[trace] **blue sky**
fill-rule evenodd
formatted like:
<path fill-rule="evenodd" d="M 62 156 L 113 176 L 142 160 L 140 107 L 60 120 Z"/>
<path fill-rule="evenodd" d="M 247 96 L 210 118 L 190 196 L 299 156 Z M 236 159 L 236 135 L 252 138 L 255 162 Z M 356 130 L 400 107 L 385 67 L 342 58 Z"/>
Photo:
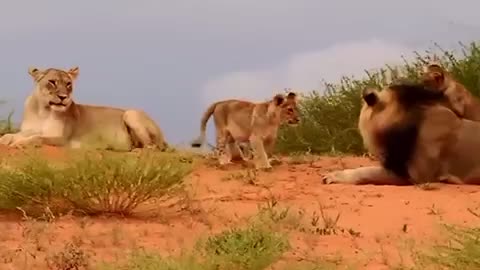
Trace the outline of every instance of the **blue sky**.
<path fill-rule="evenodd" d="M 2 110 L 15 109 L 15 119 L 20 119 L 23 101 L 32 89 L 32 81 L 27 72 L 29 66 L 67 68 L 78 65 L 81 71 L 74 93 L 77 102 L 143 109 L 155 119 L 164 131 L 169 142 L 176 143 L 188 141 L 198 135 L 201 114 L 211 102 L 226 98 L 244 98 L 261 101 L 288 87 L 302 91 L 318 88 L 321 80 L 334 81 L 344 75 L 361 75 L 364 69 L 380 67 L 385 63 L 394 63 L 400 60 L 400 55 L 427 48 L 435 41 L 446 47 L 452 47 L 459 41 L 470 42 L 480 35 L 479 1 L 459 0 L 455 2 L 443 0 L 362 1 L 276 0 L 180 0 L 174 1 L 132 0 L 72 1 L 49 0 L 35 1 L 4 1 L 0 10 L 0 80 L 1 98 L 8 101 Z M 212 143 L 213 124 L 209 122 L 208 137 Z"/>

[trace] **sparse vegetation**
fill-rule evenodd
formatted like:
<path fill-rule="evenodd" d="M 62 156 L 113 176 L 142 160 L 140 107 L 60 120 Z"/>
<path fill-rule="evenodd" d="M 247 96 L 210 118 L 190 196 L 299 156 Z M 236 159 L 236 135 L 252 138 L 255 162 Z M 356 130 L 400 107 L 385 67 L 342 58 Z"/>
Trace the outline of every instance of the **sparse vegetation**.
<path fill-rule="evenodd" d="M 11 111 L 5 120 L 0 120 L 0 136 L 4 135 L 5 134 L 17 132 L 18 130 L 14 125 L 13 120 L 12 122 L 13 113 L 15 112 Z M 1 102 L 0 104 L 1 106 Z"/>
<path fill-rule="evenodd" d="M 118 263 L 101 265 L 99 269 L 104 270 L 115 269 L 124 270 L 175 269 L 223 270 L 232 269 L 259 270 L 264 269 L 278 259 L 289 247 L 287 239 L 282 235 L 258 226 L 250 225 L 242 229 L 238 228 L 230 229 L 219 234 L 207 237 L 205 240 L 201 240 L 196 244 L 195 252 L 175 258 L 171 257 L 163 257 L 155 253 L 142 250 L 134 251 L 126 261 Z"/>
<path fill-rule="evenodd" d="M 276 150 L 281 153 L 309 152 L 313 154 L 340 153 L 360 154 L 365 153 L 362 141 L 357 129 L 357 121 L 360 110 L 360 91 L 366 86 L 382 86 L 389 82 L 404 77 L 415 81 L 418 77 L 418 70 L 423 63 L 425 59 L 431 58 L 434 54 L 431 50 L 422 54 L 415 51 L 416 58 L 412 61 L 405 61 L 403 66 L 386 66 L 380 70 L 367 72 L 365 80 L 348 77 L 343 77 L 339 83 L 324 82 L 324 94 L 316 90 L 306 93 L 299 105 L 303 119 L 298 127 L 283 126 L 280 131 Z M 475 95 L 480 95 L 480 50 L 477 43 L 473 42 L 468 45 L 461 44 L 463 57 L 457 59 L 452 52 L 444 50 L 438 45 L 434 44 L 441 51 L 440 61 L 449 71 Z"/>
<path fill-rule="evenodd" d="M 17 259 L 16 269 L 39 269 L 36 264 L 39 260 L 50 269 L 57 270 L 137 270 L 164 269 L 177 270 L 266 269 L 285 259 L 289 263 L 276 269 L 294 270 L 337 269 L 349 263 L 338 259 L 312 258 L 312 253 L 303 255 L 292 249 L 291 235 L 308 239 L 346 238 L 359 239 L 365 234 L 345 225 L 352 219 L 337 209 L 329 209 L 321 203 L 306 210 L 290 203 L 299 198 L 289 197 L 289 206 L 285 206 L 273 194 L 258 208 L 259 212 L 244 224 L 236 224 L 219 233 L 193 236 L 200 239 L 192 250 L 185 251 L 180 255 L 165 254 L 151 248 L 144 248 L 138 239 L 127 245 L 131 231 L 125 230 L 119 225 L 107 233 L 108 239 L 97 240 L 98 235 L 87 237 L 90 224 L 82 220 L 78 225 L 81 230 L 59 247 L 51 248 L 59 234 L 52 233 L 52 228 L 60 224 L 59 217 L 71 213 L 89 216 L 104 214 L 132 215 L 143 205 L 155 200 L 163 202 L 177 188 L 181 188 L 184 179 L 192 170 L 193 156 L 176 151 L 165 153 L 146 152 L 125 154 L 106 151 L 69 152 L 67 162 L 50 160 L 33 153 L 18 160 L 9 157 L 0 163 L 0 210 L 20 211 L 25 218 L 19 223 L 22 239 L 13 254 L 0 254 L 0 262 L 8 264 Z M 276 151 L 290 154 L 289 164 L 312 164 L 319 160 L 317 154 L 364 154 L 363 144 L 357 130 L 357 119 L 360 108 L 360 90 L 366 86 L 380 86 L 404 76 L 415 81 L 418 68 L 432 53 L 427 51 L 412 62 L 405 61 L 404 66 L 392 67 L 388 66 L 375 72 L 366 72 L 366 79 L 343 78 L 338 84 L 325 83 L 325 96 L 316 90 L 306 94 L 301 104 L 303 119 L 297 128 L 282 127 Z M 480 230 L 448 227 L 452 237 L 447 245 L 435 245 L 432 252 L 415 251 L 413 255 L 414 267 L 403 266 L 395 269 L 480 269 Z M 463 47 L 463 59 L 456 59 L 450 52 L 442 51 L 441 61 L 454 76 L 476 95 L 480 95 L 480 51 L 475 42 Z M 235 185 L 247 184 L 245 193 L 226 196 L 215 194 L 204 199 L 216 206 L 229 200 L 253 201 L 252 197 L 263 192 L 262 174 L 248 168 L 239 172 L 224 175 L 222 180 L 239 180 Z M 124 252 L 108 262 L 99 264 L 100 259 L 87 252 L 94 247 L 108 249 L 108 243 Z M 407 223 L 396 223 L 395 230 L 406 236 L 419 229 L 413 221 Z M 447 207 L 432 204 L 429 208 L 421 208 L 425 215 L 441 218 Z M 201 209 L 203 200 L 185 195 L 184 201 L 178 199 L 166 208 L 173 208 L 183 204 L 194 204 Z M 158 226 L 172 226 L 156 235 L 143 228 L 143 238 L 163 238 L 175 227 L 166 221 L 167 225 L 158 222 Z M 0 121 L 0 135 L 16 131 L 9 115 L 6 121 Z M 425 183 L 416 187 L 434 194 L 439 189 L 437 185 Z M 207 211 L 189 211 L 188 223 L 197 214 Z M 330 196 L 321 200 L 331 205 L 337 198 Z M 299 185 L 285 185 L 281 189 L 298 189 Z M 180 208 L 173 216 L 179 218 L 179 212 L 186 214 L 185 208 Z M 300 261 L 292 263 L 289 253 L 295 253 L 294 259 Z M 469 208 L 470 213 L 478 217 L 478 211 Z M 8 242 L 9 234 L 4 234 L 2 241 Z M 126 257 L 125 250 L 131 251 Z"/>
<path fill-rule="evenodd" d="M 480 269 L 480 228 L 465 228 L 457 226 L 446 225 L 445 227 L 450 237 L 446 244 L 436 244 L 428 251 L 417 251 L 415 255 L 416 269 L 463 269 L 467 270 Z"/>

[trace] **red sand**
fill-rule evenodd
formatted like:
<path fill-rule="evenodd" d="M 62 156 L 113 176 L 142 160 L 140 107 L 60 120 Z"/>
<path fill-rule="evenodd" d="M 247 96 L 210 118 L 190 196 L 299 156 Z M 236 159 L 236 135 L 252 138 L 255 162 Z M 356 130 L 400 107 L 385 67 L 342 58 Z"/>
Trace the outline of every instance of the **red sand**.
<path fill-rule="evenodd" d="M 407 242 L 413 238 L 418 246 L 431 244 L 443 234 L 440 227 L 442 223 L 476 226 L 480 225 L 480 220 L 468 210 L 478 211 L 479 203 L 479 186 L 459 186 L 439 184 L 428 190 L 417 187 L 321 185 L 321 173 L 340 168 L 351 168 L 374 163 L 367 158 L 351 157 L 320 157 L 316 161 L 306 164 L 283 163 L 274 167 L 273 172 L 260 172 L 254 180 L 255 184 L 248 183 L 247 177 L 237 177 L 247 171 L 239 165 L 234 165 L 226 171 L 203 165 L 197 167 L 187 181 L 190 185 L 188 195 L 182 199 L 148 205 L 149 212 L 135 218 L 100 217 L 63 217 L 50 224 L 38 222 L 30 225 L 9 214 L 0 215 L 0 269 L 47 269 L 43 258 L 54 251 L 62 249 L 65 242 L 73 237 L 82 240 L 84 249 L 91 251 L 97 261 L 124 258 L 125 251 L 137 247 L 145 247 L 158 250 L 162 255 L 177 254 L 180 250 L 191 248 L 197 238 L 243 223 L 245 219 L 257 213 L 257 206 L 275 198 L 281 207 L 290 206 L 293 213 L 303 208 L 305 215 L 302 226 L 313 228 L 310 224 L 314 210 L 318 214 L 322 204 L 326 213 L 334 219 L 339 212 L 340 216 L 337 226 L 352 231 L 330 235 L 321 235 L 289 228 L 292 250 L 270 269 L 281 269 L 287 263 L 310 260 L 321 257 L 336 258 L 340 255 L 342 263 L 357 262 L 358 269 L 387 269 L 399 263 L 408 251 Z M 58 157 L 62 156 L 58 149 L 45 148 L 46 153 Z M 30 237 L 22 237 L 22 232 L 25 228 L 31 231 Z M 9 150 L 0 149 L 2 153 L 13 153 Z M 29 255 L 26 251 L 35 255 L 36 259 Z M 29 267 L 23 268 L 26 262 Z"/>

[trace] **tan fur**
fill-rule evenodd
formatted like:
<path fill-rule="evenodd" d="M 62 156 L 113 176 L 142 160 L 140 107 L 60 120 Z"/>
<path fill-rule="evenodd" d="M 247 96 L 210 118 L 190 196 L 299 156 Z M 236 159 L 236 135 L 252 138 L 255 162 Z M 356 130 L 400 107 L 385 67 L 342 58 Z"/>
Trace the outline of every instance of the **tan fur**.
<path fill-rule="evenodd" d="M 480 100 L 471 94 L 465 86 L 459 82 L 437 62 L 431 62 L 423 67 L 421 78 L 423 83 L 435 89 L 442 91 L 448 98 L 455 113 L 461 117 L 464 118 L 475 121 L 480 121 Z"/>
<path fill-rule="evenodd" d="M 15 146 L 37 145 L 42 144 L 78 148 L 90 145 L 101 148 L 115 148 L 119 150 L 130 150 L 134 148 L 154 148 L 164 150 L 167 146 L 162 132 L 155 122 L 145 113 L 139 110 L 127 110 L 110 107 L 79 104 L 75 103 L 72 96 L 75 81 L 79 73 L 79 68 L 75 67 L 67 71 L 51 68 L 44 70 L 30 67 L 29 72 L 34 81 L 34 90 L 26 99 L 24 106 L 24 112 L 19 133 L 13 134 L 7 134 L 0 138 L 0 144 Z"/>
<path fill-rule="evenodd" d="M 213 115 L 215 124 L 216 134 L 216 145 L 219 157 L 218 158 L 221 165 L 231 163 L 233 156 L 238 153 L 242 159 L 247 160 L 239 147 L 238 143 L 249 142 L 253 151 L 255 167 L 259 169 L 262 168 L 271 168 L 268 156 L 272 153 L 277 137 L 278 127 L 285 122 L 291 125 L 296 125 L 299 121 L 299 114 L 297 106 L 297 97 L 295 93 L 291 92 L 286 96 L 279 94 L 274 96 L 272 100 L 260 103 L 255 103 L 247 101 L 235 100 L 226 100 L 213 103 L 205 112 L 201 120 L 201 136 L 192 142 L 192 147 L 199 147 L 205 142 L 206 136 L 206 125 L 210 117 Z"/>
<path fill-rule="evenodd" d="M 423 182 L 445 182 L 453 184 L 480 184 L 480 135 L 480 122 L 460 118 L 453 112 L 449 103 L 438 103 L 424 106 L 423 119 L 420 123 L 418 135 L 412 158 L 408 163 L 407 167 L 410 178 L 406 179 L 394 174 L 380 165 L 335 171 L 324 175 L 322 181 L 327 184 L 338 183 L 359 185 L 364 184 L 393 185 L 405 185 Z M 382 138 L 379 134 L 397 124 L 408 125 L 410 120 L 406 120 L 408 112 L 403 110 L 399 104 L 396 95 L 386 88 L 381 91 L 367 89 L 363 92 L 373 91 L 379 99 L 378 105 L 368 106 L 364 99 L 360 114 L 358 127 L 365 144 L 369 152 L 382 156 L 385 152 L 384 144 L 382 144 Z M 400 145 L 406 142 L 398 141 Z"/>

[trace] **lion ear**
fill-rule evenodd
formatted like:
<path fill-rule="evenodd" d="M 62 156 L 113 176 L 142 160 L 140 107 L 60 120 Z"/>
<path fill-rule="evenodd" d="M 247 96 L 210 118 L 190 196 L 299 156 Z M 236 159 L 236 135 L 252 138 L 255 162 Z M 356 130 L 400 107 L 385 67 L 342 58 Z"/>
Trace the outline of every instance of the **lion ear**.
<path fill-rule="evenodd" d="M 369 87 L 362 89 L 362 98 L 367 105 L 370 106 L 375 106 L 378 100 L 378 98 L 375 89 Z"/>
<path fill-rule="evenodd" d="M 276 106 L 279 106 L 284 103 L 285 99 L 285 98 L 282 94 L 278 94 L 273 97 L 273 101 Z"/>
<path fill-rule="evenodd" d="M 29 67 L 28 70 L 29 75 L 36 81 L 38 81 L 44 73 L 43 71 L 35 67 Z"/>
<path fill-rule="evenodd" d="M 297 94 L 293 92 L 289 92 L 287 95 L 287 99 L 290 100 L 296 101 L 297 97 Z"/>
<path fill-rule="evenodd" d="M 74 80 L 78 77 L 79 73 L 79 68 L 80 67 L 76 66 L 71 68 L 66 72 L 71 76 L 71 78 Z"/>

